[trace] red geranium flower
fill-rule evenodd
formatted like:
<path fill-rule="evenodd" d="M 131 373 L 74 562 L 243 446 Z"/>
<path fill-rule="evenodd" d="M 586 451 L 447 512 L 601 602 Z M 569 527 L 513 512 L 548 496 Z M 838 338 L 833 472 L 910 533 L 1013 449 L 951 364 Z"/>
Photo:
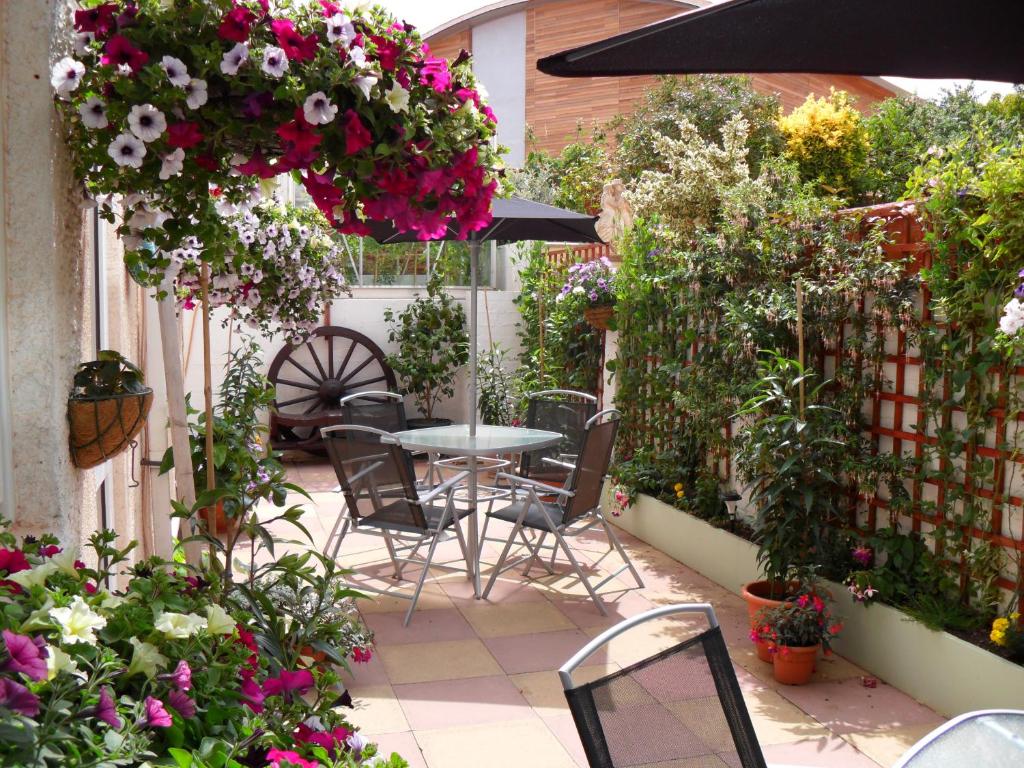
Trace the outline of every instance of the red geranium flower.
<path fill-rule="evenodd" d="M 149 60 L 149 55 L 136 47 L 125 36 L 118 34 L 110 38 L 104 46 L 104 53 L 100 60 L 102 64 L 116 66 L 127 65 L 133 73 L 137 73 Z"/>
<path fill-rule="evenodd" d="M 294 22 L 288 19 L 275 19 L 270 25 L 280 47 L 284 50 L 289 60 L 304 61 L 311 60 L 315 57 L 318 40 L 318 36 L 314 33 L 303 37 L 295 28 Z"/>

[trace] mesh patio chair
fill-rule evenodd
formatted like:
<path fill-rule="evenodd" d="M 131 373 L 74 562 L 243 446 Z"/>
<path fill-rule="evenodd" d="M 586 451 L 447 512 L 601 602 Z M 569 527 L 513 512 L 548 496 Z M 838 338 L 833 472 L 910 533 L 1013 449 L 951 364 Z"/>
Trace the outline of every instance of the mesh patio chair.
<path fill-rule="evenodd" d="M 643 582 L 614 531 L 604 518 L 600 506 L 603 485 L 610 463 L 619 421 L 619 411 L 608 409 L 596 414 L 585 423 L 577 462 L 564 488 L 549 485 L 534 479 L 501 473 L 498 477 L 511 485 L 511 503 L 506 507 L 488 510 L 486 520 L 493 518 L 512 523 L 512 528 L 498 561 L 494 568 L 482 597 L 487 597 L 498 576 L 505 571 L 525 563 L 524 576 L 528 576 L 534 562 L 541 564 L 549 573 L 553 573 L 553 562 L 559 550 L 563 551 L 578 577 L 602 615 L 607 615 L 607 609 L 596 591 L 625 570 L 629 570 L 639 588 L 643 588 Z M 591 584 L 566 540 L 599 526 L 604 530 L 612 549 L 617 550 L 624 564 L 596 585 Z M 506 562 L 512 546 L 518 540 L 525 544 L 528 554 L 512 562 Z M 525 530 L 536 531 L 536 538 L 532 541 L 525 536 Z M 552 553 L 550 564 L 540 554 L 547 551 Z M 544 542 L 550 533 L 555 542 L 547 547 Z M 543 500 L 553 497 L 554 501 Z"/>
<path fill-rule="evenodd" d="M 563 441 L 553 446 L 535 451 L 523 452 L 517 473 L 522 477 L 536 479 L 547 482 L 564 482 L 570 473 L 582 441 L 585 425 L 597 412 L 597 398 L 590 394 L 576 391 L 555 389 L 531 393 L 528 397 L 525 427 L 553 431 L 564 435 Z"/>
<path fill-rule="evenodd" d="M 641 768 L 645 766 L 677 766 L 767 768 L 727 651 L 726 645 L 712 607 L 706 603 L 659 607 L 618 623 L 589 642 L 558 671 L 590 768 Z M 575 685 L 572 673 L 611 640 L 648 621 L 678 613 L 702 613 L 708 619 L 709 629 L 653 656 L 590 683 Z"/>
<path fill-rule="evenodd" d="M 321 429 L 321 434 L 345 498 L 346 510 L 338 519 L 343 522 L 331 556 L 336 559 L 342 542 L 349 529 L 382 537 L 395 570 L 394 579 L 401 579 L 404 567 L 410 563 L 422 564 L 422 571 L 411 595 L 359 585 L 361 590 L 411 599 L 411 604 L 403 620 L 406 626 L 410 621 L 430 567 L 452 568 L 449 564 L 432 563 L 437 544 L 447 528 L 453 527 L 463 556 L 467 563 L 466 546 L 460 522 L 470 511 L 455 508 L 454 493 L 466 474 L 461 473 L 430 489 L 417 487 L 408 454 L 391 434 L 375 428 L 355 425 L 339 425 Z M 425 544 L 429 545 L 425 557 L 417 558 L 418 550 Z"/>
<path fill-rule="evenodd" d="M 342 409 L 344 423 L 372 427 L 391 433 L 408 429 L 403 396 L 397 393 L 385 391 L 367 391 L 345 396 L 339 402 Z"/>

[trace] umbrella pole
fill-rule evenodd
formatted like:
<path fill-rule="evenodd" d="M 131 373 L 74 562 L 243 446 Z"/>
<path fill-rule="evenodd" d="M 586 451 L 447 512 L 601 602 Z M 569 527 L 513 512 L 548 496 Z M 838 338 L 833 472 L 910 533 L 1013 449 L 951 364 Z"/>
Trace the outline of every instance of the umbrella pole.
<path fill-rule="evenodd" d="M 480 241 L 471 235 L 470 248 L 470 355 L 469 430 L 470 437 L 475 437 L 477 429 L 477 365 L 478 309 L 477 305 L 478 283 L 478 265 L 480 249 Z M 481 592 L 480 565 L 479 555 L 481 544 L 478 536 L 477 504 L 478 492 L 478 464 L 476 454 L 472 452 L 469 457 L 469 537 L 469 550 L 475 597 L 479 599 Z"/>

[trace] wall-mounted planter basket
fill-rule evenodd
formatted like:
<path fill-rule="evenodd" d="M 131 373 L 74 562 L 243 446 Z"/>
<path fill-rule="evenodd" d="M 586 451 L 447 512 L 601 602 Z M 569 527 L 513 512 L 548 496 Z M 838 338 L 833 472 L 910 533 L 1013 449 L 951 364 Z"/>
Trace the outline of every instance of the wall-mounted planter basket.
<path fill-rule="evenodd" d="M 71 397 L 68 402 L 69 440 L 72 459 L 75 466 L 84 469 L 95 467 L 125 450 L 142 429 L 153 401 L 153 391 L 146 387 L 143 391 L 98 397 Z"/>
<path fill-rule="evenodd" d="M 603 306 L 601 307 L 588 307 L 584 309 L 584 318 L 591 326 L 599 330 L 606 331 L 610 328 L 610 321 L 614 314 L 614 306 Z"/>

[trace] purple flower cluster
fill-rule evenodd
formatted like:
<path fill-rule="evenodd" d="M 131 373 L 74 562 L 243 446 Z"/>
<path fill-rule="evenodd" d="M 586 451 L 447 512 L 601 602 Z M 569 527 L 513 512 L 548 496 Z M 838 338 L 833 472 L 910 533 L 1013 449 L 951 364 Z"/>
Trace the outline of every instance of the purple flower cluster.
<path fill-rule="evenodd" d="M 609 306 L 615 304 L 615 270 L 610 260 L 606 256 L 599 259 L 572 265 L 569 269 L 567 280 L 557 298 L 558 302 L 573 297 L 582 297 L 590 307 Z"/>

